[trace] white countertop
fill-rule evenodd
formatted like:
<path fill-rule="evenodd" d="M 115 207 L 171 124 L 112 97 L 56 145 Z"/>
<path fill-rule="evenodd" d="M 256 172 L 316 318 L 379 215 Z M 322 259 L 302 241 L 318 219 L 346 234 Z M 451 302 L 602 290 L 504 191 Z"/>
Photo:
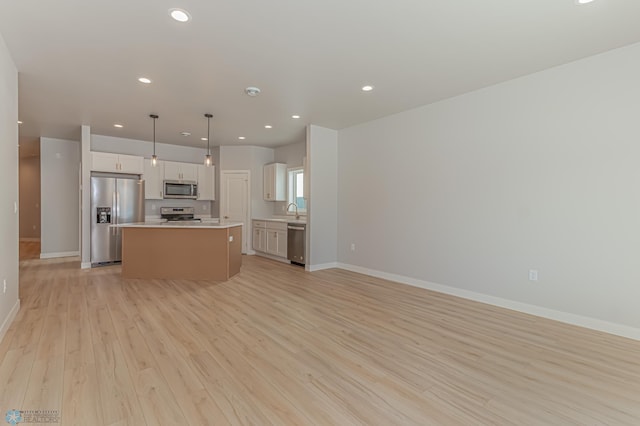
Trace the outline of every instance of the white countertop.
<path fill-rule="evenodd" d="M 160 228 L 164 229 L 171 228 L 182 228 L 205 229 L 224 229 L 238 226 L 242 226 L 242 222 L 224 221 L 216 222 L 209 222 L 205 221 L 201 222 L 186 221 L 182 222 L 177 221 L 173 222 L 158 222 L 154 221 L 150 222 L 143 222 L 114 225 L 109 225 L 113 227 L 126 228 L 128 227 L 133 228 Z"/>
<path fill-rule="evenodd" d="M 307 224 L 306 219 L 295 219 L 295 217 L 292 217 L 288 219 L 286 218 L 252 218 L 252 220 L 265 221 L 278 222 L 282 223 L 303 224 Z"/>

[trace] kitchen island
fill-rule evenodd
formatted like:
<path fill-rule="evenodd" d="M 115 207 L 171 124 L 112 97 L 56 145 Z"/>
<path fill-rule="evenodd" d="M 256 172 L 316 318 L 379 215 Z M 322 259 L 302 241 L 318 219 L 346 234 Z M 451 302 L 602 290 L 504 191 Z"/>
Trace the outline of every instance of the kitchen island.
<path fill-rule="evenodd" d="M 151 222 L 114 225 L 122 229 L 122 274 L 123 278 L 208 280 L 225 281 L 241 271 L 242 222 L 221 222 L 223 223 L 173 222 Z"/>

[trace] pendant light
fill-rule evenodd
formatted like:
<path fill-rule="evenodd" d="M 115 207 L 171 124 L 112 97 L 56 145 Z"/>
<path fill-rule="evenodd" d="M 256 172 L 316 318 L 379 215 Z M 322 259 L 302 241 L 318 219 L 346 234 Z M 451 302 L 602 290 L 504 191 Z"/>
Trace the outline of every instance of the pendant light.
<path fill-rule="evenodd" d="M 156 153 L 155 146 L 156 148 L 156 128 L 155 130 L 156 125 L 156 121 L 159 117 L 158 115 L 154 114 L 150 114 L 150 118 L 154 119 L 153 120 L 153 154 L 151 158 L 151 165 L 156 168 L 158 159 Z"/>
<path fill-rule="evenodd" d="M 204 162 L 205 166 L 209 167 L 213 165 L 212 157 L 210 149 L 210 120 L 213 116 L 213 115 L 209 113 L 205 113 L 204 115 L 207 119 L 208 123 L 207 130 L 207 153 L 205 156 L 205 160 Z"/>

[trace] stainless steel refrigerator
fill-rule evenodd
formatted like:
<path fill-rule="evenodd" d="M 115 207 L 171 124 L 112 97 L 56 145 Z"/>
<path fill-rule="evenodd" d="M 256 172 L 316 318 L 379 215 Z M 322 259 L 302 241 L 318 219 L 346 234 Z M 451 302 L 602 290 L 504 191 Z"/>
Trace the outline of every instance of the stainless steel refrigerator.
<path fill-rule="evenodd" d="M 136 175 L 123 175 L 93 174 L 91 178 L 91 265 L 95 266 L 122 261 L 121 229 L 109 225 L 138 222 L 145 221 L 144 182 Z"/>

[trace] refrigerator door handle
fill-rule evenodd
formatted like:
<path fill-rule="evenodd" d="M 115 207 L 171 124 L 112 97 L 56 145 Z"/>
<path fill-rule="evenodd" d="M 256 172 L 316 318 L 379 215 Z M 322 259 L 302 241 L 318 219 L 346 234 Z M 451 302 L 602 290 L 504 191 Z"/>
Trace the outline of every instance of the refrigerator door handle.
<path fill-rule="evenodd" d="M 112 192 L 112 212 L 113 210 L 112 219 L 112 225 L 118 224 L 118 212 L 117 195 L 117 191 Z M 111 226 L 111 235 L 115 237 L 117 228 L 113 226 Z"/>

